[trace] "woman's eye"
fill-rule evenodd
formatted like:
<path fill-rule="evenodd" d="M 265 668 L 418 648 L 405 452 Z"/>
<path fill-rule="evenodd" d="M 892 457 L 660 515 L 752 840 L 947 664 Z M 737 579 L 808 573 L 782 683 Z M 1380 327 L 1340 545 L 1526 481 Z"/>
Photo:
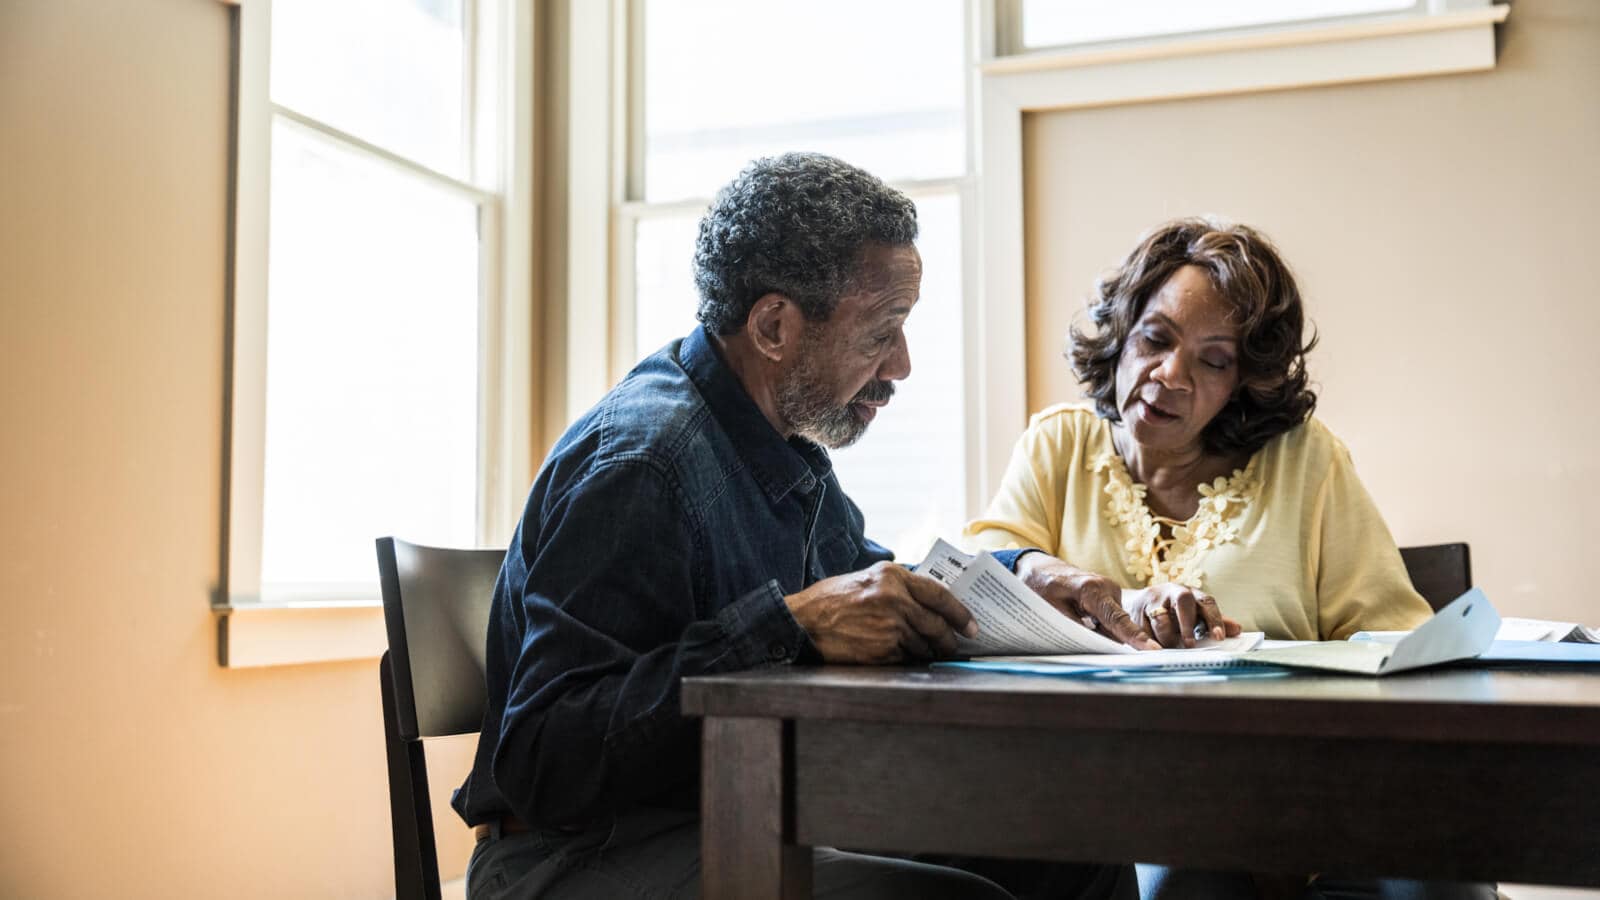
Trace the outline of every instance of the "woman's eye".
<path fill-rule="evenodd" d="M 1232 361 L 1228 359 L 1211 359 L 1202 361 L 1209 367 L 1219 371 L 1223 371 L 1227 369 L 1232 365 Z"/>
<path fill-rule="evenodd" d="M 1141 340 L 1145 346 L 1155 349 L 1160 349 L 1168 346 L 1168 342 L 1162 337 L 1158 335 L 1150 333 L 1142 333 Z"/>

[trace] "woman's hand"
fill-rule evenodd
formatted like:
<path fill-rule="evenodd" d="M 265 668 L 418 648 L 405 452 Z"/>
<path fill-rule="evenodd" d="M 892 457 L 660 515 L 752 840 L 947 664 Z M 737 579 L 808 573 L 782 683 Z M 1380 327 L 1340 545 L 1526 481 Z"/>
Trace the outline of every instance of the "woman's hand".
<path fill-rule="evenodd" d="M 1237 636 L 1242 630 L 1240 623 L 1223 615 L 1216 600 L 1208 594 L 1178 584 L 1169 583 L 1123 593 L 1123 606 L 1130 620 L 1165 648 L 1193 647 L 1197 638 L 1211 637 L 1217 639 Z"/>
<path fill-rule="evenodd" d="M 1076 568 L 1057 558 L 1041 552 L 1030 552 L 1017 559 L 1016 574 L 1027 586 L 1057 609 L 1079 623 L 1138 649 L 1159 649 L 1160 645 L 1122 608 L 1122 589 L 1108 578 Z"/>

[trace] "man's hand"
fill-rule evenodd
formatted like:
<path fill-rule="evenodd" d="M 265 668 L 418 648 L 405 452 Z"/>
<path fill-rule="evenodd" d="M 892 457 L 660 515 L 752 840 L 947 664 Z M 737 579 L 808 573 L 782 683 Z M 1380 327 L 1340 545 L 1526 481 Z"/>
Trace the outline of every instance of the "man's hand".
<path fill-rule="evenodd" d="M 785 599 L 793 615 L 827 662 L 882 664 L 952 655 L 956 648 L 956 630 L 971 638 L 978 633 L 970 612 L 937 580 L 888 562 L 880 562 L 867 569 L 819 581 Z"/>
<path fill-rule="evenodd" d="M 1239 635 L 1242 629 L 1240 623 L 1223 615 L 1216 600 L 1208 594 L 1178 584 L 1168 583 L 1126 593 L 1123 601 L 1126 612 L 1133 621 L 1165 647 L 1193 647 L 1197 638 L 1210 637 L 1220 639 Z"/>
<path fill-rule="evenodd" d="M 1121 588 L 1108 578 L 1076 568 L 1057 558 L 1041 552 L 1023 554 L 1017 561 L 1016 573 L 1028 587 L 1073 620 L 1138 649 L 1159 649 L 1160 645 L 1123 609 Z"/>

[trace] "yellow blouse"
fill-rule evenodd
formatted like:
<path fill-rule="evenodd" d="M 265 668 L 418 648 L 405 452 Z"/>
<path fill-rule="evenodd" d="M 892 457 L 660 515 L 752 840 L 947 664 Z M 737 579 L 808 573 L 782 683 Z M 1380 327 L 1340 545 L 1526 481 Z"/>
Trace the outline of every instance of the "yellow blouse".
<path fill-rule="evenodd" d="M 1134 483 L 1112 442 L 1112 426 L 1086 405 L 1064 403 L 1036 414 L 1015 448 L 1004 482 L 983 516 L 967 525 L 967 541 L 980 549 L 1042 548 L 1077 567 L 1109 577 L 1127 589 L 1174 581 L 1214 595 L 1225 614 L 1273 639 L 1344 639 L 1357 630 L 1410 629 L 1432 614 L 1428 605 L 1412 587 L 1391 534 L 1357 476 L 1346 447 L 1315 418 L 1270 441 L 1239 471 L 1198 488 L 1203 498 L 1196 513 L 1165 539 L 1144 501 L 1146 486 Z"/>

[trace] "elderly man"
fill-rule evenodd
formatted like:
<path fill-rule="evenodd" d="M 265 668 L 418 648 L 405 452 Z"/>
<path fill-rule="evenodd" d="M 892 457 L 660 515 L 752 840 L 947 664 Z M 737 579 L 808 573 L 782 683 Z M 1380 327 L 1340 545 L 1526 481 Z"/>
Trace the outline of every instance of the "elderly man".
<path fill-rule="evenodd" d="M 479 836 L 467 878 L 470 897 L 694 897 L 699 884 L 699 724 L 679 714 L 683 676 L 806 662 L 887 663 L 949 654 L 957 632 L 976 633 L 971 616 L 938 582 L 890 563 L 891 553 L 863 536 L 863 515 L 841 490 L 822 446 L 841 448 L 858 439 L 912 368 L 903 326 L 918 299 L 921 275 L 915 208 L 908 199 L 859 169 L 821 155 L 793 154 L 756 162 L 720 192 L 700 226 L 695 258 L 701 328 L 648 358 L 566 432 L 549 455 L 532 489 L 496 584 L 488 637 L 488 704 L 473 770 L 454 798 L 454 807 Z M 813 876 L 817 897 L 1008 897 L 994 882 L 962 869 L 818 849 Z M 1098 890 L 1117 876 L 1105 868 L 1054 868 L 1052 885 Z"/>

